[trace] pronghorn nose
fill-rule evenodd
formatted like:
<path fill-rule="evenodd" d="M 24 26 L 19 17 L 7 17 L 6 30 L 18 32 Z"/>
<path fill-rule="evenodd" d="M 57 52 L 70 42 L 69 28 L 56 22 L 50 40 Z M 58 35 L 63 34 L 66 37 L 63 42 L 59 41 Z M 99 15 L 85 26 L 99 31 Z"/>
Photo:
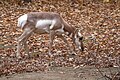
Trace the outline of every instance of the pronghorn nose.
<path fill-rule="evenodd" d="M 82 41 L 83 38 L 83 36 L 81 40 L 80 39 L 81 45 L 81 51 L 84 51 L 83 39 Z"/>
<path fill-rule="evenodd" d="M 84 51 L 84 47 L 82 45 L 80 48 L 79 46 L 79 50 Z"/>
<path fill-rule="evenodd" d="M 84 51 L 84 47 L 81 47 L 81 51 Z"/>

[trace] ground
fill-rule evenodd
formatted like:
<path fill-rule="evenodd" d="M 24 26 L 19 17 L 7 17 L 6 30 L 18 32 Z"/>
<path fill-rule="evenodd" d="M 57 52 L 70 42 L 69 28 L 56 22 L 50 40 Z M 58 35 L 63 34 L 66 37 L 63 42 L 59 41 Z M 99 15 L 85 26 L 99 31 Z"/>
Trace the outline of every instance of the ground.
<path fill-rule="evenodd" d="M 29 80 L 27 79 L 36 80 L 91 80 L 101 80 L 106 79 L 102 77 L 106 75 L 114 78 L 114 72 L 117 73 L 115 74 L 120 73 L 120 0 L 109 0 L 110 2 L 103 2 L 103 0 L 76 0 L 77 1 L 71 0 L 32 0 L 32 2 L 30 3 L 19 2 L 23 0 L 0 0 L 0 80 Z M 54 43 L 52 49 L 52 57 L 49 57 L 48 52 L 49 36 L 47 35 L 43 35 L 33 34 L 28 40 L 28 45 L 31 58 L 29 59 L 27 58 L 27 54 L 25 54 L 24 47 L 21 51 L 21 54 L 23 54 L 22 59 L 15 58 L 16 52 L 17 41 L 18 37 L 24 32 L 18 27 L 17 26 L 17 20 L 20 16 L 30 12 L 56 12 L 62 16 L 68 24 L 79 29 L 84 37 L 83 40 L 85 50 L 82 52 L 77 49 L 77 47 L 75 51 L 76 55 L 69 55 L 69 52 L 70 53 L 62 39 L 55 38 Z M 70 38 L 68 36 L 67 39 L 71 47 L 72 49 L 73 47 L 72 42 Z M 97 66 L 100 69 L 97 69 L 92 66 Z M 87 66 L 91 66 L 92 67 L 85 67 Z M 109 75 L 111 72 L 112 76 Z M 120 79 L 113 79 L 116 80 L 120 80 Z M 83 3 L 78 2 L 83 1 Z M 101 70 L 103 71 L 98 71 Z"/>
<path fill-rule="evenodd" d="M 96 67 L 91 66 L 89 67 L 81 67 L 74 69 L 76 68 L 68 67 L 53 67 L 48 71 L 43 71 L 45 72 L 39 71 L 41 72 L 36 72 L 24 73 L 11 75 L 6 77 L 4 76 L 0 78 L 0 80 L 110 80 L 106 77 L 103 77 L 98 70 L 99 69 L 94 68 Z M 102 68 L 100 69 L 104 76 L 107 75 L 105 76 L 110 76 L 110 72 L 111 73 L 110 71 L 112 71 L 112 74 L 115 74 L 118 70 L 118 68 Z"/>

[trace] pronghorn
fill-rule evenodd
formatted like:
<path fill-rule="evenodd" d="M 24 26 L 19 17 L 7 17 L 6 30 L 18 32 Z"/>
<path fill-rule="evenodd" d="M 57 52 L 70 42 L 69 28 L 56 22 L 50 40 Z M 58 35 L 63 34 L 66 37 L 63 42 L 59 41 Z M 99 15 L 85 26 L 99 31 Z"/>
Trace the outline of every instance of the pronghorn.
<path fill-rule="evenodd" d="M 18 24 L 17 26 L 22 28 L 23 32 L 23 33 L 18 39 L 17 48 L 17 52 L 16 56 L 19 57 L 21 57 L 20 52 L 21 47 L 24 45 L 24 46 L 26 53 L 29 53 L 29 48 L 28 50 L 27 44 L 26 42 L 31 35 L 32 33 L 45 34 L 49 34 L 50 39 L 49 48 L 49 53 L 51 53 L 51 49 L 52 47 L 53 41 L 55 37 L 56 36 L 64 40 L 64 41 L 67 45 L 70 50 L 71 50 L 70 46 L 65 37 L 65 35 L 70 37 L 75 45 L 82 51 L 84 50 L 83 43 L 82 38 L 83 40 L 83 37 L 80 31 L 80 30 L 75 27 L 70 26 L 58 13 L 48 12 L 31 12 L 27 14 L 25 14 L 23 15 L 18 18 Z"/>

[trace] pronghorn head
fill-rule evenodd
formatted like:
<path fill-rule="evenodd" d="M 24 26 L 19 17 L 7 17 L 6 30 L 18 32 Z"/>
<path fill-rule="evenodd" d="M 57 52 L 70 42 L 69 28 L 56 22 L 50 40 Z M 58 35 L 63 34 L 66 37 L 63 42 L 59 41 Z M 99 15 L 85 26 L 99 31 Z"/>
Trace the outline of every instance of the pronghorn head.
<path fill-rule="evenodd" d="M 77 47 L 82 51 L 84 51 L 83 40 L 83 36 L 80 31 L 81 30 L 77 29 L 75 31 L 74 38 L 74 42 Z"/>

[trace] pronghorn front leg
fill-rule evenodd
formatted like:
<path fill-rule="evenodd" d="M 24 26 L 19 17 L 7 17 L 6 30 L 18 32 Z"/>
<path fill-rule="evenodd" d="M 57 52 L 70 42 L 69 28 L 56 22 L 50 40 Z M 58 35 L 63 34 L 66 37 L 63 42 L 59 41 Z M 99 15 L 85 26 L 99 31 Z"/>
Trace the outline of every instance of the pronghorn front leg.
<path fill-rule="evenodd" d="M 70 54 L 72 53 L 73 55 L 73 51 L 70 46 L 68 42 L 64 36 L 62 35 L 57 35 L 57 37 L 61 38 L 67 45 L 68 51 L 69 49 L 71 53 Z"/>

